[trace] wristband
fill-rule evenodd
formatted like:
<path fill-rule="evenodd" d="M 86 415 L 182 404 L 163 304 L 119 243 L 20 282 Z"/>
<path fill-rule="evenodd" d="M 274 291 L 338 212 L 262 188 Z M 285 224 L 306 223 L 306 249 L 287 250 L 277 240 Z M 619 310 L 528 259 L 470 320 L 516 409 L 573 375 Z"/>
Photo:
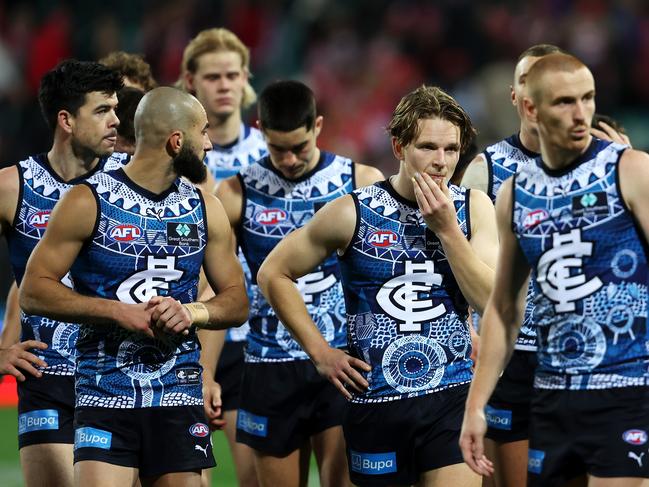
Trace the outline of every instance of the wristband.
<path fill-rule="evenodd" d="M 188 303 L 183 306 L 189 311 L 191 317 L 192 323 L 198 327 L 200 327 L 209 323 L 209 313 L 207 308 L 204 303 L 198 302 Z"/>

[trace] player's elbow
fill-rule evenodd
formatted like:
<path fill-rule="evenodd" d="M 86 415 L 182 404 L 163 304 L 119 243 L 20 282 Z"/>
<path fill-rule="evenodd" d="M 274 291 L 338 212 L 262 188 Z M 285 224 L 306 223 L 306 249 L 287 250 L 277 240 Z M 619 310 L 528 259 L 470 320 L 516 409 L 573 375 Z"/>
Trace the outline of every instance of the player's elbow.
<path fill-rule="evenodd" d="M 42 314 L 42 312 L 39 301 L 39 294 L 37 291 L 35 283 L 36 278 L 27 273 L 24 277 L 19 290 L 19 304 L 21 309 L 28 314 Z"/>
<path fill-rule="evenodd" d="M 257 276 L 257 283 L 259 288 L 264 296 L 268 299 L 268 291 L 270 287 L 272 281 L 276 275 L 276 271 L 272 262 L 268 259 L 260 266 Z"/>

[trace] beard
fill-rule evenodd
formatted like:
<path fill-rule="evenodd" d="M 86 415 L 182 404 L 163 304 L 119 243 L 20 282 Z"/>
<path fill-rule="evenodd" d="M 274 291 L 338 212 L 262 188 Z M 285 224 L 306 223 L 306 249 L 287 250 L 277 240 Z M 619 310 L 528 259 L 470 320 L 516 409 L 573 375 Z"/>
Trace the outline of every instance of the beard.
<path fill-rule="evenodd" d="M 174 170 L 179 177 L 184 177 L 194 184 L 199 184 L 205 181 L 207 176 L 207 170 L 203 161 L 188 144 L 184 144 L 177 155 L 173 159 L 173 166 Z"/>

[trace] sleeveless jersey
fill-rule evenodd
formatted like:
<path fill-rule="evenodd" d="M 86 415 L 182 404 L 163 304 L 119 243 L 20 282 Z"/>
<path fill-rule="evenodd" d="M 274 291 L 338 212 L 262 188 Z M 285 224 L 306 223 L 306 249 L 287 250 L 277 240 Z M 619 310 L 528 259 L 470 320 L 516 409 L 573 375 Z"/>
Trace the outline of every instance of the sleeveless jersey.
<path fill-rule="evenodd" d="M 461 293 L 439 239 L 427 227 L 416 204 L 401 197 L 388 181 L 358 189 L 352 193 L 357 213 L 356 229 L 349 247 L 339 259 L 343 282 L 348 323 L 350 353 L 373 367 L 370 373 L 363 373 L 370 386 L 363 394 L 354 394 L 353 403 L 370 403 L 397 400 L 431 393 L 469 382 L 472 376 L 471 341 L 467 318 L 468 304 Z M 470 191 L 456 186 L 448 186 L 457 214 L 457 220 L 463 233 L 470 239 L 469 207 Z"/>
<path fill-rule="evenodd" d="M 98 206 L 98 217 L 92 238 L 82 249 L 70 272 L 76 289 L 80 294 L 132 303 L 143 303 L 157 295 L 173 297 L 184 304 L 196 300 L 199 271 L 202 265 L 207 233 L 204 202 L 200 193 L 193 185 L 179 179 L 166 191 L 158 196 L 138 186 L 121 170 L 95 175 L 85 183 L 93 190 Z M 162 335 L 158 340 L 130 331 L 116 325 L 95 325 L 81 324 L 77 345 L 78 353 L 76 375 L 77 406 L 117 408 L 135 408 L 192 405 L 202 405 L 201 370 L 199 363 L 200 345 L 193 327 L 188 335 Z"/>
<path fill-rule="evenodd" d="M 539 358 L 534 387 L 544 389 L 606 389 L 631 386 L 645 386 L 648 382 L 647 364 L 649 360 L 647 320 L 647 275 L 646 242 L 621 196 L 618 181 L 618 161 L 626 146 L 594 139 L 587 151 L 568 167 L 561 170 L 551 170 L 543 166 L 541 159 L 520 169 L 515 177 L 513 195 L 513 230 L 532 269 L 536 296 L 534 318 L 538 334 Z"/>
<path fill-rule="evenodd" d="M 240 127 L 240 136 L 233 145 L 221 146 L 213 143 L 213 149 L 206 154 L 205 163 L 217 182 L 237 174 L 244 168 L 260 159 L 267 154 L 267 148 L 262 133 L 258 130 L 242 123 Z M 238 327 L 230 328 L 226 332 L 226 341 L 239 342 L 245 341 L 250 328 L 247 322 Z M 242 253 L 238 252 L 244 273 L 250 303 L 255 299 L 252 294 L 251 277 L 250 270 Z"/>
<path fill-rule="evenodd" d="M 254 277 L 269 252 L 290 232 L 305 225 L 319 208 L 327 202 L 352 191 L 354 182 L 353 161 L 321 150 L 321 157 L 315 169 L 297 180 L 288 180 L 273 168 L 269 156 L 243 170 L 240 176 L 244 199 L 240 236 L 242 249 Z M 340 348 L 345 346 L 346 334 L 344 301 L 336 257 L 332 254 L 311 273 L 299 279 L 297 283 L 310 315 L 329 344 L 333 347 Z M 309 359 L 307 355 L 279 321 L 272 308 L 258 290 L 254 290 L 255 297 L 250 307 L 250 329 L 246 350 L 246 362 L 276 362 Z M 256 276 L 253 285 L 256 289 Z"/>
<path fill-rule="evenodd" d="M 108 157 L 102 158 L 89 173 L 69 181 L 63 181 L 51 167 L 46 154 L 37 155 L 17 163 L 20 180 L 20 190 L 16 213 L 10 230 L 7 235 L 11 263 L 16 282 L 20 287 L 29 256 L 44 234 L 51 211 L 62 196 L 77 183 L 98 172 L 117 168 L 130 161 L 130 155 L 119 153 L 115 153 Z M 30 350 L 46 362 L 49 366 L 41 370 L 45 374 L 74 376 L 76 351 L 75 344 L 78 334 L 77 325 L 21 312 L 21 340 L 38 340 L 49 344 L 46 350 Z M 62 282 L 72 287 L 67 275 Z"/>
<path fill-rule="evenodd" d="M 495 204 L 497 192 L 504 181 L 515 174 L 518 168 L 522 168 L 534 161 L 538 154 L 525 148 L 520 140 L 519 134 L 515 134 L 486 148 L 483 154 L 486 158 L 489 175 L 488 186 L 488 195 Z M 532 318 L 534 306 L 534 290 L 533 285 L 530 281 L 527 294 L 526 305 L 523 322 L 515 346 L 515 350 L 532 351 L 537 350 L 536 341 L 536 332 Z"/>

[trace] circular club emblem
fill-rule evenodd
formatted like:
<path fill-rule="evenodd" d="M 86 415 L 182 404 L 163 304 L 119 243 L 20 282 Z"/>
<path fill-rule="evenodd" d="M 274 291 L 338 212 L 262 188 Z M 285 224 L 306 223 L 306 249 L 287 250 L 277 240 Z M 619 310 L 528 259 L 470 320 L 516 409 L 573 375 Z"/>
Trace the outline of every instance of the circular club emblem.
<path fill-rule="evenodd" d="M 189 432 L 192 436 L 201 438 L 209 435 L 209 429 L 207 425 L 203 423 L 195 423 L 189 428 Z"/>

